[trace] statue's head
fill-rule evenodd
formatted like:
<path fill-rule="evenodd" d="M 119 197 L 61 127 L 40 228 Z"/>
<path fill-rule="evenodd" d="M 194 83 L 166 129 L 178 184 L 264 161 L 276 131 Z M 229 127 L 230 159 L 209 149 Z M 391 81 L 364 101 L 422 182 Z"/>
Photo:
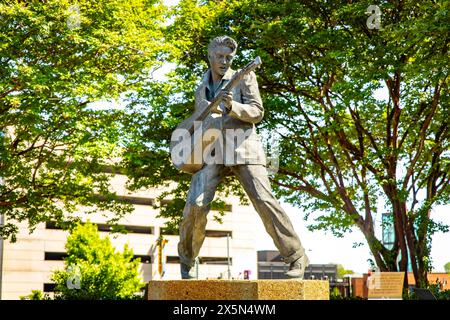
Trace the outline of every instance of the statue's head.
<path fill-rule="evenodd" d="M 236 53 L 237 47 L 237 42 L 230 37 L 226 36 L 220 36 L 215 38 L 209 43 L 208 48 L 208 58 L 212 72 L 218 75 L 223 76 L 230 67 Z"/>

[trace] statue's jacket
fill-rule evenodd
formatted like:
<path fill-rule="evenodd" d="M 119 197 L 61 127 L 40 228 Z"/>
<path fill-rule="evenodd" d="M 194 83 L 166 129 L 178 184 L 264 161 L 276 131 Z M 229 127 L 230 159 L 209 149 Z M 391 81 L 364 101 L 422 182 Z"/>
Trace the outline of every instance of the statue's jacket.
<path fill-rule="evenodd" d="M 257 164 L 266 165 L 266 158 L 260 136 L 256 132 L 255 124 L 259 123 L 263 119 L 264 111 L 256 77 L 255 72 L 250 72 L 232 89 L 233 95 L 232 107 L 230 111 L 222 114 L 212 113 L 205 120 L 211 124 L 210 127 L 220 131 L 222 134 L 221 146 L 222 154 L 214 155 L 222 159 L 224 166 L 231 166 L 239 164 Z M 215 92 L 213 89 L 210 69 L 206 72 L 196 92 L 195 99 L 195 105 L 196 109 L 203 108 L 221 91 L 237 71 L 230 69 L 224 75 L 221 83 Z M 233 138 L 234 134 L 238 138 Z"/>

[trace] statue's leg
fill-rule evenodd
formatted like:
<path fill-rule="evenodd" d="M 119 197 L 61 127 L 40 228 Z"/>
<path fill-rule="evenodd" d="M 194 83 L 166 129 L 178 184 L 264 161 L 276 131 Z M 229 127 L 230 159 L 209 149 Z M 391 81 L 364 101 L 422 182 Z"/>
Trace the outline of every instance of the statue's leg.
<path fill-rule="evenodd" d="M 297 235 L 289 218 L 273 194 L 268 177 L 267 169 L 262 165 L 238 165 L 231 168 L 239 180 L 261 218 L 266 230 L 272 238 L 275 245 L 284 259 L 285 263 L 291 263 L 297 260 L 301 257 L 305 255 L 305 251 Z"/>
<path fill-rule="evenodd" d="M 183 213 L 183 218 L 179 227 L 180 241 L 178 245 L 178 251 L 180 259 L 182 275 L 183 278 L 188 278 L 186 273 L 194 265 L 195 259 L 198 255 L 205 238 L 205 229 L 207 221 L 207 215 L 210 209 L 210 204 L 214 197 L 215 191 L 222 178 L 224 169 L 223 165 L 212 164 L 206 166 L 192 176 L 191 183 Z M 184 275 L 183 270 L 186 271 Z"/>

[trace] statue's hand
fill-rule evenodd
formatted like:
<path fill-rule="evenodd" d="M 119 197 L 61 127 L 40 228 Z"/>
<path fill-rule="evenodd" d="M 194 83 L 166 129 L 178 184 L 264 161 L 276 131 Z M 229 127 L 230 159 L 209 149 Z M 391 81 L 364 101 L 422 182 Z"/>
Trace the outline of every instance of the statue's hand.
<path fill-rule="evenodd" d="M 220 109 L 220 105 L 217 106 L 217 107 L 211 110 L 212 113 L 223 114 L 223 112 L 221 108 Z"/>
<path fill-rule="evenodd" d="M 224 105 L 228 112 L 229 111 L 230 111 L 232 107 L 233 95 L 233 94 L 231 91 L 223 90 L 220 93 L 220 97 L 222 100 Z"/>

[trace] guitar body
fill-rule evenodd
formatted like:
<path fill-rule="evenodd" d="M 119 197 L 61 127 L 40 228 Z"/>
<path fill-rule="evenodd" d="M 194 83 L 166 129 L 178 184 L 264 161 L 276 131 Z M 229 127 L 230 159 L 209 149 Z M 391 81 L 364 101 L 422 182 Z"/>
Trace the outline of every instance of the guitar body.
<path fill-rule="evenodd" d="M 208 151 L 217 137 L 220 131 L 214 128 L 214 123 L 220 118 L 207 117 L 202 121 L 200 116 L 202 111 L 196 111 L 188 118 L 179 124 L 172 134 L 170 148 L 173 165 L 184 172 L 192 174 L 200 170 L 204 164 L 204 156 Z M 206 137 L 213 135 L 212 139 L 205 139 Z"/>

